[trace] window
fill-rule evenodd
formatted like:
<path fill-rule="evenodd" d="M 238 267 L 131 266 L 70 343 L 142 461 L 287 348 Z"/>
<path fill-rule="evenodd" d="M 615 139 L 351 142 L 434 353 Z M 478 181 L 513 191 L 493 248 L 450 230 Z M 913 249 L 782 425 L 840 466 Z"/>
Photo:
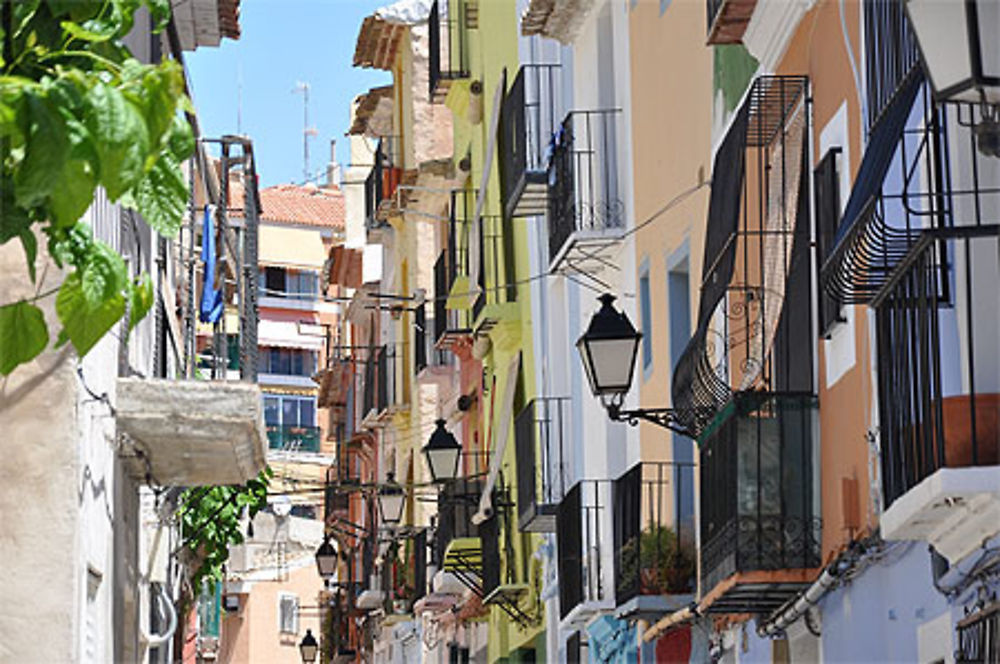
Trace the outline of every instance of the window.
<path fill-rule="evenodd" d="M 277 395 L 269 394 L 264 397 L 264 410 L 265 424 L 270 427 L 312 427 L 316 425 L 315 412 L 315 397 L 305 397 L 289 395 Z"/>
<path fill-rule="evenodd" d="M 299 601 L 296 595 L 281 593 L 279 596 L 279 632 L 286 634 L 297 634 L 299 630 L 298 627 L 298 621 Z"/>
<path fill-rule="evenodd" d="M 817 166 L 814 172 L 814 195 L 817 250 L 817 269 L 821 270 L 824 263 L 835 246 L 835 238 L 840 219 L 840 202 L 839 198 L 840 180 L 837 161 L 842 149 L 833 147 L 828 150 Z M 819 305 L 819 328 L 821 336 L 828 337 L 830 329 L 835 323 L 844 321 L 841 304 L 826 292 L 820 282 L 817 298 Z"/>
<path fill-rule="evenodd" d="M 266 267 L 260 269 L 258 282 L 264 296 L 293 298 L 307 300 L 315 300 L 319 294 L 319 274 L 314 271 L 299 270 L 280 267 Z"/>
<path fill-rule="evenodd" d="M 651 311 L 650 283 L 648 266 L 642 271 L 639 282 L 640 309 L 642 333 L 642 348 L 643 367 L 646 371 L 651 367 L 653 359 L 653 349 Z"/>
<path fill-rule="evenodd" d="M 259 373 L 295 376 L 310 376 L 316 371 L 317 361 L 317 355 L 315 351 L 269 347 L 261 347 L 259 354 Z"/>

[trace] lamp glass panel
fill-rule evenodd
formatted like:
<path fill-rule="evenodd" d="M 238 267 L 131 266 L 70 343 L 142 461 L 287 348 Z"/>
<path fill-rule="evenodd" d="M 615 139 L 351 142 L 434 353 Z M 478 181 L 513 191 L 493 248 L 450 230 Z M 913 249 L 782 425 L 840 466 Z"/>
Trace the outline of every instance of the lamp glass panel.
<path fill-rule="evenodd" d="M 435 481 L 450 480 L 458 476 L 458 463 L 460 452 L 460 448 L 440 448 L 427 451 L 427 459 L 432 477 Z"/>
<path fill-rule="evenodd" d="M 592 376 L 590 376 L 595 394 L 627 392 L 629 388 L 631 379 L 638 339 L 633 337 L 616 339 L 593 339 L 586 342 L 590 357 Z"/>
<path fill-rule="evenodd" d="M 383 522 L 398 524 L 402 519 L 402 515 L 405 505 L 405 493 L 400 492 L 398 493 L 382 493 L 379 497 L 382 513 Z"/>
<path fill-rule="evenodd" d="M 965 8 L 964 2 L 953 0 L 909 0 L 907 8 L 910 21 L 916 33 L 935 91 L 940 92 L 961 84 L 971 85 L 972 74 Z M 953 98 L 971 100 L 972 90 L 967 90 Z"/>
<path fill-rule="evenodd" d="M 303 662 L 306 663 L 310 663 L 315 662 L 318 652 L 318 646 L 316 645 L 305 644 L 300 646 L 300 650 Z"/>
<path fill-rule="evenodd" d="M 978 0 L 977 5 L 981 50 L 982 73 L 985 78 L 1000 78 L 1000 4 L 994 0 Z M 987 99 L 991 103 L 1000 103 L 1000 84 L 989 87 L 985 90 Z"/>

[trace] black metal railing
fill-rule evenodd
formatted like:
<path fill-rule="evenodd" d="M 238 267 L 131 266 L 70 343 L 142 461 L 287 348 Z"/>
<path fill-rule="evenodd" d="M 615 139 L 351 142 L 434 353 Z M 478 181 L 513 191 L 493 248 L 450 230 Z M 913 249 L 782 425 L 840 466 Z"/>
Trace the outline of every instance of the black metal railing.
<path fill-rule="evenodd" d="M 400 183 L 402 172 L 398 160 L 398 140 L 394 137 L 384 137 L 379 139 L 373 159 L 373 166 L 365 181 L 365 212 L 366 226 L 368 230 L 384 227 L 387 223 L 380 218 L 380 208 L 383 201 L 391 199 Z"/>
<path fill-rule="evenodd" d="M 865 29 L 866 77 L 868 108 L 868 128 L 872 127 L 878 122 L 887 106 L 898 93 L 905 80 L 920 66 L 920 55 L 916 36 L 906 15 L 904 4 L 895 0 L 873 0 L 863 3 Z"/>
<path fill-rule="evenodd" d="M 426 305 L 422 302 L 416 309 L 414 313 L 414 375 L 418 374 L 428 366 L 427 357 L 428 353 L 427 344 L 427 330 Z"/>
<path fill-rule="evenodd" d="M 389 350 L 387 346 L 381 346 L 378 351 L 376 365 L 377 397 L 376 409 L 378 413 L 382 413 L 386 411 L 390 404 L 390 384 L 391 380 L 389 358 Z"/>
<path fill-rule="evenodd" d="M 478 317 L 478 314 L 486 304 L 500 304 L 516 301 L 517 291 L 513 275 L 512 258 L 507 246 L 510 244 L 509 227 L 501 216 L 482 216 L 479 223 L 480 271 L 478 278 L 478 283 L 481 293 L 473 308 L 474 317 Z"/>
<path fill-rule="evenodd" d="M 695 467 L 693 463 L 645 462 L 636 465 L 615 481 L 613 492 L 615 585 L 616 604 L 621 606 L 638 595 L 662 595 L 693 594 L 696 588 L 696 551 L 693 495 Z"/>
<path fill-rule="evenodd" d="M 565 618 L 578 605 L 589 602 L 600 602 L 608 597 L 611 570 L 605 567 L 610 557 L 610 538 L 606 537 L 608 511 L 611 505 L 611 484 L 605 480 L 587 480 L 578 482 L 568 490 L 557 508 L 556 519 L 556 539 L 558 555 L 558 565 L 560 617 Z"/>
<path fill-rule="evenodd" d="M 558 119 L 561 107 L 557 82 L 561 66 L 553 64 L 527 64 L 520 68 L 503 102 L 501 117 L 500 172 L 503 191 L 504 208 L 508 217 L 543 215 L 547 210 L 549 158 L 556 132 L 559 127 Z"/>
<path fill-rule="evenodd" d="M 319 452 L 320 442 L 320 427 L 307 425 L 299 426 L 284 426 L 268 425 L 267 434 L 270 449 L 277 450 L 300 452 Z"/>
<path fill-rule="evenodd" d="M 808 186 L 809 172 L 808 126 L 804 103 L 808 80 L 800 76 L 766 76 L 757 78 L 715 157 L 697 327 L 675 367 L 672 383 L 672 402 L 684 427 L 699 437 L 738 392 L 752 390 L 771 392 L 810 392 L 813 388 L 811 305 L 811 260 Z"/>
<path fill-rule="evenodd" d="M 372 348 L 366 361 L 362 379 L 362 388 L 363 392 L 362 401 L 362 408 L 360 414 L 362 419 L 368 415 L 368 413 L 374 410 L 377 404 L 377 378 L 378 374 L 377 363 L 380 349 L 376 348 Z"/>
<path fill-rule="evenodd" d="M 886 507 L 940 467 L 989 466 L 1000 463 L 1000 428 L 997 414 L 1000 410 L 1000 362 L 996 349 L 1000 331 L 1000 306 L 995 293 L 1000 276 L 1000 225 L 992 224 L 926 230 L 872 303 L 875 311 L 878 361 L 879 434 L 881 438 L 883 491 Z"/>
<path fill-rule="evenodd" d="M 619 180 L 617 146 L 621 114 L 619 109 L 570 112 L 562 122 L 552 142 L 552 154 L 549 166 L 548 218 L 550 262 L 555 262 L 575 233 L 584 232 L 597 233 L 624 229 L 625 211 L 623 194 Z"/>
<path fill-rule="evenodd" d="M 814 476 L 812 429 L 816 401 L 812 395 L 743 393 L 736 395 L 713 428 L 703 435 L 700 457 L 700 519 L 702 592 L 707 594 L 720 582 L 737 572 L 814 568 L 820 565 L 820 522 Z"/>
<path fill-rule="evenodd" d="M 956 664 L 982 664 L 1000 662 L 1000 604 L 995 600 L 984 607 L 962 618 L 957 624 L 957 648 L 955 654 Z"/>
<path fill-rule="evenodd" d="M 554 532 L 556 509 L 566 491 L 566 461 L 563 455 L 570 436 L 569 397 L 542 397 L 531 400 L 515 418 L 515 439 L 517 462 L 517 484 L 518 528 L 526 532 Z"/>
<path fill-rule="evenodd" d="M 465 0 L 433 0 L 428 20 L 429 40 L 429 94 L 431 99 L 440 99 L 447 91 L 447 85 L 453 80 L 469 77 L 469 53 L 466 20 L 467 7 Z M 454 15 L 449 9 L 454 9 Z"/>
<path fill-rule="evenodd" d="M 480 480 L 462 478 L 449 483 L 439 492 L 437 526 L 434 544 L 435 563 L 440 567 L 444 559 L 445 552 L 452 541 L 459 538 L 476 537 L 480 534 L 478 528 L 471 520 L 478 509 L 478 497 L 482 492 L 482 484 Z"/>

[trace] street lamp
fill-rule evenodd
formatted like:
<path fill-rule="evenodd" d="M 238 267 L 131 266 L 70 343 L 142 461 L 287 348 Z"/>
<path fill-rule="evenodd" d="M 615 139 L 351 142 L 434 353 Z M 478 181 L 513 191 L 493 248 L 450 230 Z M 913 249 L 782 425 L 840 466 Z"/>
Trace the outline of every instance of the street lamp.
<path fill-rule="evenodd" d="M 325 579 L 331 578 L 336 573 L 337 559 L 337 553 L 331 542 L 327 534 L 315 554 L 319 575 Z"/>
<path fill-rule="evenodd" d="M 908 0 L 905 8 L 917 38 L 936 95 L 939 99 L 1000 104 L 1000 59 L 996 26 L 1000 24 L 1000 5 L 994 0 Z"/>
<path fill-rule="evenodd" d="M 319 649 L 319 645 L 315 638 L 312 634 L 311 629 L 307 629 L 306 633 L 299 645 L 300 652 L 303 664 L 311 664 L 315 662 Z"/>
<path fill-rule="evenodd" d="M 625 313 L 617 311 L 614 307 L 615 296 L 605 293 L 598 298 L 602 305 L 592 318 L 586 331 L 576 343 L 593 395 L 600 398 L 612 420 L 626 422 L 634 426 L 642 419 L 685 435 L 690 435 L 678 416 L 677 410 L 667 408 L 623 410 L 621 406 L 631 385 L 636 357 L 642 334 L 637 331 Z"/>
<path fill-rule="evenodd" d="M 925 65 L 937 99 L 980 104 L 981 119 L 973 128 L 981 154 L 1000 158 L 1000 43 L 995 27 L 1000 24 L 1000 4 L 993 0 L 908 0 L 906 4 L 907 15 L 916 35 Z"/>
<path fill-rule="evenodd" d="M 390 471 L 387 475 L 386 483 L 379 488 L 378 495 L 378 499 L 379 507 L 383 523 L 390 526 L 398 525 L 402 520 L 405 507 L 406 491 L 394 480 L 394 473 Z"/>
<path fill-rule="evenodd" d="M 433 482 L 440 483 L 454 480 L 458 477 L 461 447 L 454 435 L 445 429 L 445 419 L 437 419 L 436 428 L 432 433 L 428 442 L 421 450 L 426 458 Z"/>

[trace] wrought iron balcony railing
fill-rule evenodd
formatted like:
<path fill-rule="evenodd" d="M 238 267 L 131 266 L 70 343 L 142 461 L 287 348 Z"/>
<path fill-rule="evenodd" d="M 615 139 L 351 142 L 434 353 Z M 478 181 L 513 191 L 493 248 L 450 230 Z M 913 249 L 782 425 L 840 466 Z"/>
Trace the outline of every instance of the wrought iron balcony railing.
<path fill-rule="evenodd" d="M 315 426 L 283 426 L 267 425 L 267 435 L 270 449 L 295 452 L 319 452 L 320 442 L 320 428 Z"/>
<path fill-rule="evenodd" d="M 398 161 L 397 141 L 395 137 L 382 137 L 379 141 L 374 155 L 373 166 L 365 182 L 365 220 L 367 230 L 373 230 L 385 227 L 387 223 L 382 216 L 382 203 L 391 199 L 400 183 L 402 175 L 402 170 Z"/>
<path fill-rule="evenodd" d="M 872 303 L 877 323 L 879 430 L 881 441 L 883 491 L 887 507 L 924 479 L 943 467 L 988 466 L 1000 464 L 1000 358 L 996 351 L 996 341 L 1000 336 L 1000 308 L 995 291 L 1000 279 L 1000 225 L 992 224 L 926 230 Z"/>
<path fill-rule="evenodd" d="M 428 20 L 429 42 L 429 66 L 428 73 L 430 98 L 436 101 L 445 98 L 452 81 L 469 77 L 469 54 L 467 24 L 469 17 L 465 0 L 433 0 Z"/>
<path fill-rule="evenodd" d="M 567 491 L 559 505 L 556 516 L 556 536 L 558 564 L 560 619 L 566 619 L 578 606 L 602 602 L 610 598 L 612 570 L 610 564 L 611 543 L 610 532 L 611 484 L 605 480 L 584 480 L 577 483 Z"/>
<path fill-rule="evenodd" d="M 561 68 L 554 64 L 528 64 L 521 67 L 504 100 L 501 117 L 500 169 L 506 217 L 544 215 L 548 207 L 548 168 L 552 142 L 559 126 L 558 119 L 562 106 L 558 97 L 559 87 L 556 82 Z"/>
<path fill-rule="evenodd" d="M 808 186 L 807 116 L 804 103 L 808 80 L 800 76 L 763 76 L 756 80 L 715 157 L 705 245 L 704 271 L 696 330 L 675 367 L 672 385 L 672 402 L 684 427 L 698 437 L 728 405 L 735 393 L 751 390 L 770 392 L 811 392 L 813 380 L 810 274 L 811 268 Z"/>
<path fill-rule="evenodd" d="M 607 266 L 606 250 L 617 243 L 625 225 L 625 202 L 619 179 L 618 147 L 621 113 L 618 109 L 570 112 L 563 121 L 552 140 L 552 153 L 549 165 L 548 221 L 550 265 L 554 270 L 562 266 L 572 270 L 597 271 Z"/>
<path fill-rule="evenodd" d="M 479 536 L 478 526 L 473 524 L 472 518 L 478 509 L 478 502 L 467 498 L 471 496 L 479 496 L 482 491 L 482 483 L 477 479 L 459 479 L 446 485 L 439 495 L 438 505 L 437 526 L 433 549 L 435 562 L 440 568 L 449 545 L 455 539 Z"/>
<path fill-rule="evenodd" d="M 764 394 L 751 392 L 736 395 L 724 415 L 702 438 L 700 476 L 701 572 L 702 592 L 707 595 L 716 585 L 737 573 L 764 570 L 812 569 L 820 565 L 820 520 L 815 508 L 818 503 L 813 475 L 814 465 L 812 435 L 815 400 L 810 394 Z M 740 596 L 737 585 L 728 599 L 725 595 L 709 609 L 716 612 L 768 613 L 789 598 L 779 593 Z"/>
<path fill-rule="evenodd" d="M 957 628 L 957 648 L 955 654 L 956 664 L 978 664 L 1000 661 L 1000 602 L 994 601 L 982 608 L 966 616 L 959 621 Z"/>
<path fill-rule="evenodd" d="M 614 482 L 613 498 L 614 528 L 615 592 L 616 604 L 621 607 L 639 595 L 693 595 L 696 588 L 696 558 L 694 508 L 694 463 L 645 462 L 636 465 Z"/>
<path fill-rule="evenodd" d="M 518 528 L 525 532 L 555 532 L 557 508 L 566 491 L 566 467 L 563 453 L 570 436 L 569 397 L 544 397 L 531 400 L 515 418 L 515 438 L 517 462 L 517 484 Z"/>
<path fill-rule="evenodd" d="M 920 65 L 920 54 L 915 34 L 909 23 L 903 3 L 893 0 L 871 0 L 862 4 L 865 25 L 864 38 L 868 110 L 868 124 L 870 129 L 876 124 L 906 81 Z"/>

